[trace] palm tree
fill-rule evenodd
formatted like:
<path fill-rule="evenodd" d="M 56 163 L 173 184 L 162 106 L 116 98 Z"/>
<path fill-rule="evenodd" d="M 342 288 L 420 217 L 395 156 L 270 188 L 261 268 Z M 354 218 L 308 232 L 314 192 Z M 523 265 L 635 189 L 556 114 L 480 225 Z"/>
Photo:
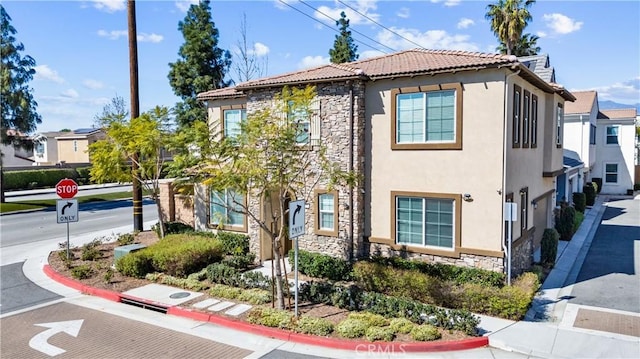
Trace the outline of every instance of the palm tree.
<path fill-rule="evenodd" d="M 520 39 L 525 28 L 532 19 L 531 15 L 528 9 L 536 0 L 498 0 L 497 3 L 488 5 L 485 18 L 490 21 L 492 30 L 500 42 L 505 45 L 507 55 L 512 55 L 517 44 Z"/>
<path fill-rule="evenodd" d="M 541 52 L 541 48 L 537 44 L 538 36 L 527 33 L 523 35 L 517 42 L 512 50 L 512 54 L 519 57 L 522 56 L 529 56 L 536 55 Z M 507 49 L 506 44 L 502 43 L 495 49 L 502 54 L 507 54 Z"/>

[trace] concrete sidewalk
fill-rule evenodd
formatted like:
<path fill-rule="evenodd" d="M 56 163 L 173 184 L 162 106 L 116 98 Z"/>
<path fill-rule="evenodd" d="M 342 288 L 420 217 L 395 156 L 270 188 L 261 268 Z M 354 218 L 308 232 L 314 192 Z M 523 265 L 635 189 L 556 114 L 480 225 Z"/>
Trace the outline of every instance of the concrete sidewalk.
<path fill-rule="evenodd" d="M 640 337 L 580 328 L 576 326 L 577 312 L 584 310 L 600 313 L 605 317 L 621 316 L 628 321 L 637 322 L 640 318 L 639 313 L 623 312 L 568 304 L 573 286 L 577 278 L 606 208 L 608 197 L 601 194 L 593 207 L 587 211 L 583 223 L 570 242 L 560 241 L 557 263 L 543 284 L 524 321 L 513 323 L 489 334 L 489 344 L 493 347 L 545 358 L 640 358 Z"/>

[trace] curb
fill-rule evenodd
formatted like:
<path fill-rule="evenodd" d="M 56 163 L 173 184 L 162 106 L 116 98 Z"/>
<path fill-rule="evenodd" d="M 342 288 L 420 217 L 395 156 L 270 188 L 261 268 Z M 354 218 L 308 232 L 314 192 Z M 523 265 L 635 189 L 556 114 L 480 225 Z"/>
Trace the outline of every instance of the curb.
<path fill-rule="evenodd" d="M 348 340 L 308 335 L 275 328 L 266 327 L 237 320 L 213 314 L 199 312 L 177 306 L 170 306 L 167 310 L 167 314 L 204 322 L 209 322 L 237 330 L 281 340 L 336 349 L 362 351 L 374 346 L 378 348 L 383 346 L 385 350 L 392 352 L 435 352 L 467 350 L 485 347 L 489 345 L 489 338 L 485 336 L 454 341 L 438 342 L 376 342 Z M 118 292 L 90 287 L 78 281 L 66 277 L 55 271 L 50 265 L 46 264 L 43 268 L 44 273 L 53 280 L 68 287 L 78 290 L 84 294 L 100 297 L 111 301 L 120 302 L 124 296 Z M 153 302 L 137 299 L 149 304 Z"/>

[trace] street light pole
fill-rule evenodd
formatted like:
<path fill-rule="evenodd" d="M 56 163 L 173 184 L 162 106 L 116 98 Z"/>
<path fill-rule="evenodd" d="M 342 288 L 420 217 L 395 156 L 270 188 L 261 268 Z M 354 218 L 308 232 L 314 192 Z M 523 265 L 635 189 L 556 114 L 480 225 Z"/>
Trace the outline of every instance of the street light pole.
<path fill-rule="evenodd" d="M 131 119 L 139 118 L 139 103 L 138 80 L 137 36 L 136 23 L 135 0 L 127 0 L 128 20 L 129 59 L 130 69 L 130 84 L 131 106 Z M 133 225 L 134 231 L 143 231 L 142 197 L 142 188 L 138 177 L 136 174 L 138 170 L 138 152 L 132 155 L 132 178 L 133 200 Z"/>

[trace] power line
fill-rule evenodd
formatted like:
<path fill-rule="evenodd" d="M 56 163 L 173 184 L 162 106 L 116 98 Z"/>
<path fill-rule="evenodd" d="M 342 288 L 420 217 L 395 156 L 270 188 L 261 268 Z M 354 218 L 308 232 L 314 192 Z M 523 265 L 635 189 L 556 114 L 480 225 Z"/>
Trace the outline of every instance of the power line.
<path fill-rule="evenodd" d="M 351 30 L 356 33 L 370 40 L 379 45 L 388 49 L 392 52 L 398 51 L 386 45 L 381 43 L 374 39 L 352 28 Z M 337 22 L 337 20 L 332 18 L 332 17 L 321 11 L 308 4 L 304 1 L 303 0 L 299 0 L 299 2 L 308 7 L 328 18 L 335 22 Z M 313 18 L 316 21 L 321 22 L 314 18 Z M 376 49 L 374 49 L 380 51 L 382 50 Z M 329 26 L 327 25 L 323 23 L 324 25 Z M 374 47 L 368 46 L 372 48 Z"/>
<path fill-rule="evenodd" d="M 387 31 L 419 47 L 424 49 L 425 48 L 421 45 L 409 39 L 390 29 L 383 25 L 357 10 L 351 6 L 341 0 L 336 0 L 340 3 L 353 11 L 363 17 Z"/>

